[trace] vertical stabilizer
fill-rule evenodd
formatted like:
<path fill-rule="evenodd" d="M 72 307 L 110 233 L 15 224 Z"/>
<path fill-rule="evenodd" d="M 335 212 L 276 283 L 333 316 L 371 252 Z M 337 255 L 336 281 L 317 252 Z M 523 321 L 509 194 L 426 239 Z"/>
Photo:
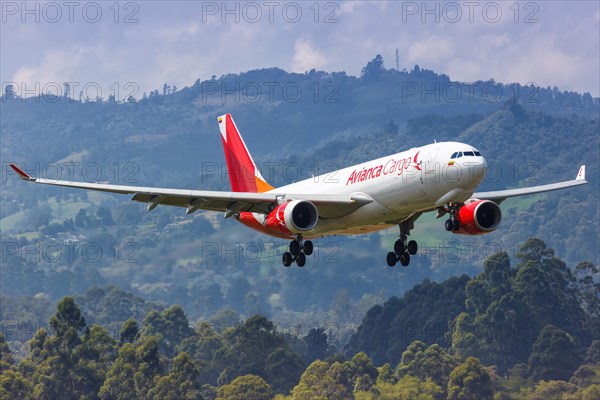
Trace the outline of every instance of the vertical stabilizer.
<path fill-rule="evenodd" d="M 275 189 L 265 181 L 253 160 L 230 114 L 226 114 L 218 117 L 219 127 L 222 139 L 232 191 L 237 192 L 264 192 Z"/>

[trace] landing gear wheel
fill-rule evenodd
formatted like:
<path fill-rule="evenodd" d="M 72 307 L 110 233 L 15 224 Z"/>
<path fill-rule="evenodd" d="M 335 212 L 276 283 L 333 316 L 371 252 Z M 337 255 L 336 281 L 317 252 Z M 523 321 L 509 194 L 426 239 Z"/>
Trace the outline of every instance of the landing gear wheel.
<path fill-rule="evenodd" d="M 417 253 L 418 247 L 417 242 L 413 240 L 409 241 L 407 246 L 407 250 L 410 255 L 414 255 Z"/>
<path fill-rule="evenodd" d="M 399 239 L 395 242 L 394 247 L 394 251 L 398 256 L 402 255 L 405 251 L 405 249 L 404 240 L 400 239 Z"/>
<path fill-rule="evenodd" d="M 387 263 L 389 267 L 394 267 L 396 264 L 398 260 L 397 254 L 393 252 L 389 252 L 387 255 Z"/>
<path fill-rule="evenodd" d="M 406 267 L 409 265 L 410 261 L 410 256 L 408 252 L 406 252 L 400 256 L 400 262 L 402 266 Z"/>
<path fill-rule="evenodd" d="M 446 219 L 445 225 L 445 229 L 448 231 L 452 231 L 453 227 L 453 223 L 452 220 L 448 219 L 447 221 Z"/>
<path fill-rule="evenodd" d="M 453 226 L 452 227 L 455 232 L 460 230 L 460 224 L 459 220 L 455 219 L 453 222 Z"/>
<path fill-rule="evenodd" d="M 296 259 L 296 263 L 298 267 L 304 267 L 304 266 L 306 262 L 306 255 L 303 253 L 299 253 Z"/>
<path fill-rule="evenodd" d="M 313 252 L 313 244 L 310 240 L 306 240 L 308 241 L 305 241 L 303 247 L 303 251 L 305 255 L 310 256 Z"/>
<path fill-rule="evenodd" d="M 289 249 L 292 256 L 297 256 L 300 252 L 300 243 L 296 240 L 294 240 L 290 242 Z"/>
<path fill-rule="evenodd" d="M 285 267 L 290 267 L 293 261 L 293 258 L 290 252 L 284 252 L 282 258 L 282 262 Z"/>

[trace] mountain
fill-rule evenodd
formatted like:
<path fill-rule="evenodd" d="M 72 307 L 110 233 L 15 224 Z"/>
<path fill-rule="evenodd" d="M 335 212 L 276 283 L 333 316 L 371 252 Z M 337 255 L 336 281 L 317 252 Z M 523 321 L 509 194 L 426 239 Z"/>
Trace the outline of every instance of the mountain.
<path fill-rule="evenodd" d="M 52 301 L 94 286 L 114 285 L 156 303 L 180 303 L 192 318 L 208 317 L 226 306 L 249 317 L 258 310 L 284 324 L 311 321 L 318 325 L 335 320 L 342 338 L 360 319 L 343 308 L 365 309 L 388 295 L 398 296 L 426 278 L 440 282 L 452 276 L 478 274 L 486 257 L 500 249 L 514 255 L 529 236 L 539 236 L 571 266 L 587 260 L 598 264 L 600 99 L 584 94 L 486 81 L 471 83 L 453 82 L 448 76 L 416 67 L 409 72 L 383 68 L 383 61 L 375 58 L 359 77 L 319 71 L 296 74 L 277 69 L 263 69 L 201 81 L 177 91 L 120 102 L 115 99 L 92 101 L 47 96 L 23 99 L 5 94 L 1 99 L 2 181 L 0 204 L 3 262 L 0 291 L 7 296 L 42 296 Z M 432 214 L 420 218 L 413 233 L 422 248 L 408 269 L 387 269 L 384 257 L 398 234 L 396 230 L 353 238 L 326 238 L 319 241 L 309 268 L 283 269 L 278 261 L 285 242 L 264 237 L 214 213 L 199 212 L 186 217 L 183 210 L 159 207 L 150 213 L 127 197 L 23 184 L 5 166 L 16 161 L 34 175 L 126 184 L 190 188 L 225 189 L 229 187 L 215 117 L 231 111 L 254 157 L 271 183 L 281 184 L 430 142 L 456 140 L 472 144 L 483 153 L 491 167 L 483 191 L 573 179 L 580 164 L 586 163 L 589 185 L 571 190 L 509 200 L 503 203 L 503 223 L 495 233 L 474 238 L 449 234 Z M 337 303 L 340 311 L 332 317 L 327 310 Z"/>

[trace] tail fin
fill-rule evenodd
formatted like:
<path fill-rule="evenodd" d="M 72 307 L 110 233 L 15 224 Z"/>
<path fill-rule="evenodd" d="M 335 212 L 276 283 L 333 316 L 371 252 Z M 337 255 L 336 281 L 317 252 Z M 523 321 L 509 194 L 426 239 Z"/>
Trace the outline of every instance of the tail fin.
<path fill-rule="evenodd" d="M 224 149 L 231 186 L 234 192 L 264 192 L 275 189 L 265 181 L 253 160 L 230 114 L 226 114 L 219 117 L 218 121 Z"/>

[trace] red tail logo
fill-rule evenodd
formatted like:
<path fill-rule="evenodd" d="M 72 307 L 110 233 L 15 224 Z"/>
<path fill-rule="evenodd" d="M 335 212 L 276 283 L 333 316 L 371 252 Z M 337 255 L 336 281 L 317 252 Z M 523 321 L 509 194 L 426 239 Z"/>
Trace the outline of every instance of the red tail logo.
<path fill-rule="evenodd" d="M 237 192 L 264 192 L 275 189 L 265 181 L 253 160 L 230 114 L 226 114 L 218 118 L 219 126 L 223 144 L 232 191 Z"/>

